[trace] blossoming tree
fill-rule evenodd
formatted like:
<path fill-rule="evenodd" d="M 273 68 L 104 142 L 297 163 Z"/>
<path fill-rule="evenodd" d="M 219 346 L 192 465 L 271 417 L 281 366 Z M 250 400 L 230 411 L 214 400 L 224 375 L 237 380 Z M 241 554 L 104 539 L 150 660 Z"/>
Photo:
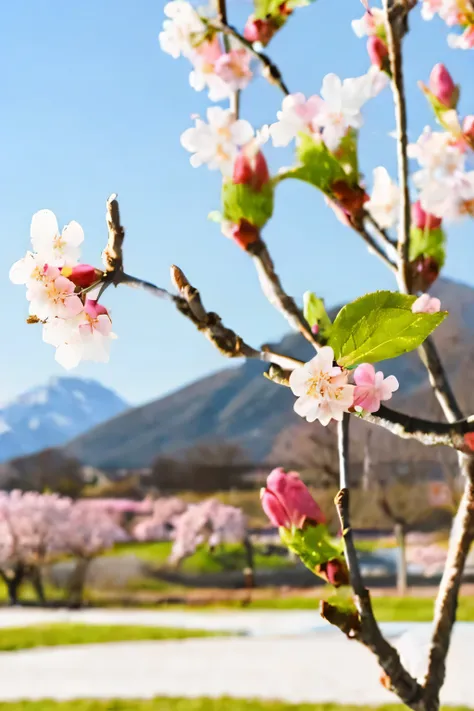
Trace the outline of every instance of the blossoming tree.
<path fill-rule="evenodd" d="M 320 93 L 308 97 L 290 90 L 265 47 L 310 0 L 254 0 L 254 10 L 241 31 L 230 23 L 225 0 L 215 0 L 215 10 L 201 14 L 187 0 L 173 0 L 166 5 L 160 47 L 174 58 L 182 57 L 191 64 L 190 86 L 207 91 L 211 102 L 228 101 L 228 107 L 212 105 L 180 138 L 194 168 L 205 166 L 222 174 L 221 210 L 210 215 L 222 232 L 248 254 L 255 266 L 265 296 L 314 348 L 315 356 L 307 363 L 249 344 L 203 304 L 200 294 L 176 265 L 170 270 L 175 293 L 126 273 L 123 257 L 124 231 L 115 194 L 107 202 L 108 239 L 101 269 L 77 262 L 84 231 L 73 221 L 60 233 L 55 216 L 46 209 L 34 215 L 31 228 L 32 250 L 11 268 L 12 281 L 26 285 L 30 311 L 29 321 L 42 324 L 43 340 L 56 348 L 56 359 L 69 369 L 83 360 L 106 361 L 113 336 L 110 315 L 101 300 L 110 285 L 140 287 L 172 304 L 226 357 L 256 358 L 269 365 L 267 376 L 277 386 L 290 387 L 295 396 L 295 411 L 309 422 L 339 423 L 340 492 L 334 501 L 341 521 L 342 545 L 331 540 L 320 510 L 294 472 L 274 471 L 261 498 L 266 512 L 280 528 L 282 540 L 315 572 L 340 589 L 350 582 L 353 597 L 341 594 L 323 605 L 322 614 L 345 634 L 371 649 L 382 668 L 384 684 L 415 711 L 437 711 L 465 561 L 474 535 L 474 419 L 462 413 L 430 335 L 448 315 L 427 292 L 443 266 L 446 251 L 445 222 L 474 215 L 474 171 L 468 169 L 474 148 L 474 114 L 462 118 L 457 109 L 459 89 L 443 65 L 435 65 L 427 85 L 422 85 L 436 129 L 429 125 L 415 143 L 408 144 L 402 54 L 410 13 L 419 5 L 426 21 L 438 14 L 455 32 L 448 35 L 448 42 L 455 50 L 474 47 L 474 6 L 472 0 L 383 0 L 382 7 L 372 7 L 364 0 L 364 16 L 352 24 L 356 35 L 367 38 L 369 69 L 364 76 L 343 79 L 332 73 L 323 78 Z M 351 485 L 349 427 L 354 416 L 427 446 L 448 446 L 457 451 L 465 488 L 454 523 L 446 566 L 435 605 L 433 633 L 425 678 L 415 679 L 402 664 L 398 653 L 380 632 L 360 571 L 351 530 L 349 503 Z M 331 323 L 320 295 L 305 293 L 303 308 L 285 291 L 262 235 L 271 217 L 279 183 L 288 180 L 303 181 L 317 188 L 340 220 L 383 262 L 399 289 L 366 294 L 343 308 Z M 375 168 L 370 191 L 358 168 L 358 134 L 364 127 L 363 105 L 389 86 L 394 97 L 399 184 L 395 184 L 383 165 Z M 386 377 L 376 364 L 417 349 L 446 421 L 428 421 L 385 406 L 399 386 L 395 376 Z M 285 96 L 274 122 L 257 130 L 239 114 L 239 96 L 259 72 Z M 262 150 L 268 140 L 276 146 L 294 146 L 294 164 L 271 175 Z M 419 164 L 410 177 L 409 159 Z"/>

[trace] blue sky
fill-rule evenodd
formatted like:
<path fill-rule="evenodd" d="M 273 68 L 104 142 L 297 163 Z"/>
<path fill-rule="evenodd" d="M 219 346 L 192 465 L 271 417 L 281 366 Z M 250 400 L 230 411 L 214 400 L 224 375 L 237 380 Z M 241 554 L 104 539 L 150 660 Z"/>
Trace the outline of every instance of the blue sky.
<path fill-rule="evenodd" d="M 19 0 L 2 4 L 0 35 L 0 94 L 2 98 L 0 152 L 1 239 L 0 244 L 2 323 L 0 401 L 5 401 L 29 387 L 66 372 L 54 361 L 54 348 L 42 343 L 40 328 L 26 325 L 27 304 L 23 288 L 8 283 L 8 267 L 28 249 L 30 216 L 41 207 L 53 209 L 61 225 L 75 218 L 85 229 L 84 261 L 98 264 L 105 238 L 104 207 L 108 194 L 118 192 L 126 229 L 126 271 L 165 286 L 169 285 L 169 264 L 177 263 L 201 291 L 206 305 L 254 345 L 278 339 L 287 331 L 286 323 L 261 296 L 251 260 L 206 220 L 208 212 L 219 207 L 219 176 L 204 169 L 192 169 L 178 137 L 191 123 L 190 114 L 205 112 L 208 97 L 189 88 L 187 60 L 175 60 L 161 52 L 157 38 L 163 19 L 163 0 Z M 71 374 L 98 379 L 134 403 L 152 399 L 227 364 L 202 336 L 167 304 L 124 288 L 106 294 L 105 303 L 112 311 L 116 340 L 109 365 L 83 364 Z M 306 289 L 315 290 L 332 305 L 374 289 L 391 287 L 390 276 L 353 233 L 338 223 L 318 192 L 305 184 L 288 182 L 278 188 L 275 216 L 263 232 L 287 291 L 299 298 Z M 317 93 L 326 72 L 355 77 L 368 69 L 364 41 L 354 37 L 349 21 L 363 13 L 359 0 L 320 0 L 296 13 L 268 50 L 281 68 L 290 90 Z M 474 112 L 473 53 L 449 50 L 446 44 L 447 28 L 439 21 L 424 23 L 414 10 L 405 55 L 410 137 L 414 141 L 431 116 L 416 80 L 427 79 L 434 63 L 443 60 L 462 87 L 461 112 Z M 369 178 L 375 165 L 384 164 L 395 177 L 395 142 L 388 134 L 395 127 L 389 90 L 366 107 L 366 123 L 360 138 L 361 168 Z M 474 286 L 474 228 L 465 221 L 449 231 L 449 254 L 445 274 Z M 282 99 L 277 90 L 258 77 L 242 98 L 242 112 L 255 126 L 273 121 Z M 234 24 L 242 26 L 251 9 L 251 0 L 229 0 L 229 13 Z M 290 164 L 289 151 L 268 151 L 272 168 Z"/>

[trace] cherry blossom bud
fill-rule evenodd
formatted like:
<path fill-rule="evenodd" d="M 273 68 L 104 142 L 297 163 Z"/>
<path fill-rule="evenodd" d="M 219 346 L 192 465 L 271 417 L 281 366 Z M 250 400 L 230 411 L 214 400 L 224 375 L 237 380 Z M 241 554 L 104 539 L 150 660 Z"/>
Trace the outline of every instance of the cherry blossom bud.
<path fill-rule="evenodd" d="M 249 42 L 254 43 L 259 42 L 262 46 L 266 46 L 270 41 L 278 29 L 278 27 L 272 20 L 262 19 L 256 19 L 252 14 L 247 21 L 244 30 L 244 36 Z"/>
<path fill-rule="evenodd" d="M 248 221 L 244 219 L 241 219 L 239 224 L 231 224 L 226 226 L 224 234 L 234 240 L 246 252 L 249 246 L 259 241 L 260 237 L 260 232 L 258 228 Z"/>
<path fill-rule="evenodd" d="M 429 231 L 437 229 L 442 225 L 442 219 L 426 212 L 422 207 L 420 201 L 416 201 L 412 206 L 411 214 L 412 218 L 412 222 L 414 226 L 420 229 Z"/>
<path fill-rule="evenodd" d="M 256 151 L 254 145 L 248 148 L 244 148 L 237 157 L 234 163 L 233 175 L 232 179 L 234 184 L 245 184 L 251 186 L 253 190 L 260 192 L 263 186 L 269 182 L 270 178 L 267 164 L 265 158 L 260 150 Z"/>
<path fill-rule="evenodd" d="M 349 584 L 349 573 L 346 562 L 342 559 L 335 558 L 319 565 L 316 572 L 322 578 L 335 587 L 338 587 Z"/>
<path fill-rule="evenodd" d="M 319 330 L 319 326 L 316 322 L 311 328 L 311 332 L 315 335 L 318 335 L 320 328 Z"/>
<path fill-rule="evenodd" d="M 436 99 L 445 107 L 451 109 L 456 107 L 459 96 L 459 91 L 447 69 L 442 63 L 438 63 L 434 67 L 431 73 L 429 81 L 429 89 Z"/>
<path fill-rule="evenodd" d="M 422 255 L 411 263 L 412 275 L 412 286 L 414 291 L 427 291 L 429 288 L 439 276 L 439 265 L 433 257 L 426 257 Z"/>
<path fill-rule="evenodd" d="M 83 288 L 87 288 L 100 279 L 102 272 L 91 265 L 84 264 L 80 264 L 73 267 L 61 267 L 61 274 L 66 277 L 77 286 Z"/>
<path fill-rule="evenodd" d="M 274 525 L 289 529 L 293 526 L 300 529 L 308 522 L 317 525 L 325 522 L 325 516 L 296 472 L 285 472 L 283 468 L 277 468 L 272 471 L 267 480 L 267 487 L 261 490 L 261 500 L 263 509 Z"/>
<path fill-rule="evenodd" d="M 380 37 L 373 35 L 368 38 L 367 45 L 367 49 L 372 66 L 373 65 L 377 66 L 380 70 L 388 68 L 388 49 L 384 41 Z"/>

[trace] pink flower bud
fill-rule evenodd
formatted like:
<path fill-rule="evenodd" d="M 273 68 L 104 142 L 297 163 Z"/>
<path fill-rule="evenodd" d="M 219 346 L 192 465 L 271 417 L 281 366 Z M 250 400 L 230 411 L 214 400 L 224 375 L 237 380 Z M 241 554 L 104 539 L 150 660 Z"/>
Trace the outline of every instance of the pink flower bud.
<path fill-rule="evenodd" d="M 319 331 L 319 326 L 316 322 L 311 328 L 311 332 L 315 335 L 318 335 Z"/>
<path fill-rule="evenodd" d="M 283 468 L 277 468 L 272 471 L 267 479 L 267 487 L 261 490 L 261 500 L 263 509 L 273 524 L 277 526 L 302 528 L 307 520 L 314 525 L 325 523 L 325 516 L 296 472 L 285 472 Z"/>
<path fill-rule="evenodd" d="M 338 587 L 349 584 L 349 573 L 346 562 L 342 559 L 335 558 L 327 562 L 320 564 L 317 569 L 317 574 L 333 586 Z"/>
<path fill-rule="evenodd" d="M 66 277 L 77 286 L 83 288 L 87 288 L 100 279 L 102 272 L 90 265 L 84 264 L 80 264 L 73 267 L 62 267 L 61 274 Z"/>
<path fill-rule="evenodd" d="M 421 205 L 420 201 L 416 201 L 412 206 L 411 214 L 412 218 L 412 222 L 414 226 L 422 230 L 427 230 L 429 231 L 437 229 L 441 226 L 442 222 L 441 218 L 425 212 Z"/>
<path fill-rule="evenodd" d="M 258 42 L 264 46 L 268 44 L 278 29 L 278 27 L 272 20 L 260 19 L 256 19 L 252 14 L 247 21 L 244 30 L 244 36 L 249 42 L 253 43 Z"/>
<path fill-rule="evenodd" d="M 246 184 L 252 187 L 253 190 L 260 192 L 263 186 L 269 182 L 270 178 L 267 164 L 265 158 L 259 149 L 256 153 L 253 145 L 250 148 L 241 150 L 234 163 L 233 177 L 232 179 L 234 184 Z"/>
<path fill-rule="evenodd" d="M 440 103 L 447 108 L 455 108 L 458 98 L 458 90 L 451 76 L 446 68 L 442 63 L 439 63 L 434 66 L 430 75 L 429 84 L 429 88 L 431 92 Z"/>
<path fill-rule="evenodd" d="M 244 250 L 247 251 L 249 246 L 259 241 L 260 237 L 260 232 L 258 228 L 248 221 L 244 219 L 241 219 L 240 223 L 231 226 L 228 235 L 232 239 Z"/>
<path fill-rule="evenodd" d="M 381 69 L 386 67 L 388 56 L 388 49 L 385 43 L 380 37 L 373 35 L 368 38 L 367 45 L 367 49 L 371 63 Z"/>

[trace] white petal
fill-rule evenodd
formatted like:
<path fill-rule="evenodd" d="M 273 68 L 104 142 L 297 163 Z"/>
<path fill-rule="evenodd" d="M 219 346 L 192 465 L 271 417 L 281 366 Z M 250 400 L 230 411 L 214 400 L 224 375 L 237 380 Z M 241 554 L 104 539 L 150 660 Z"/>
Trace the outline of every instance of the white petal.
<path fill-rule="evenodd" d="M 227 125 L 232 114 L 232 112 L 228 109 L 226 110 L 221 107 L 215 106 L 207 109 L 207 114 L 208 123 L 215 129 L 223 128 Z"/>
<path fill-rule="evenodd" d="M 270 135 L 272 139 L 273 145 L 276 147 L 285 147 L 295 138 L 296 134 L 294 128 L 291 124 L 281 121 L 283 122 L 277 122 L 271 125 L 269 128 Z"/>
<path fill-rule="evenodd" d="M 64 227 L 62 235 L 63 239 L 69 244 L 76 247 L 80 245 L 84 240 L 84 233 L 83 229 L 80 224 L 75 221 L 71 221 L 69 224 Z"/>
<path fill-rule="evenodd" d="M 304 366 L 295 368 L 290 375 L 289 382 L 291 389 L 294 394 L 298 396 L 305 395 L 307 391 L 307 383 L 310 376 L 307 369 Z"/>
<path fill-rule="evenodd" d="M 30 277 L 36 265 L 36 263 L 31 253 L 27 253 L 24 257 L 13 264 L 8 275 L 13 284 L 26 284 Z"/>
<path fill-rule="evenodd" d="M 321 92 L 322 97 L 334 111 L 340 111 L 341 107 L 341 99 L 342 83 L 340 78 L 335 74 L 331 73 L 324 76 Z"/>
<path fill-rule="evenodd" d="M 299 416 L 307 418 L 313 416 L 315 417 L 311 420 L 308 419 L 308 421 L 314 421 L 316 418 L 315 413 L 317 413 L 319 406 L 318 402 L 315 399 L 308 396 L 302 396 L 297 399 L 294 405 L 294 410 Z"/>
<path fill-rule="evenodd" d="M 62 344 L 57 348 L 55 356 L 56 361 L 66 369 L 69 370 L 77 367 L 81 359 L 82 353 L 82 348 L 80 344 Z"/>
<path fill-rule="evenodd" d="M 56 217 L 52 211 L 45 209 L 37 212 L 33 215 L 30 229 L 31 241 L 37 252 L 40 251 L 41 246 L 46 242 L 52 242 L 55 236 L 59 235 L 59 229 Z"/>
<path fill-rule="evenodd" d="M 231 132 L 233 141 L 238 145 L 243 145 L 251 140 L 254 134 L 253 128 L 249 122 L 245 120 L 236 120 L 231 127 Z"/>

